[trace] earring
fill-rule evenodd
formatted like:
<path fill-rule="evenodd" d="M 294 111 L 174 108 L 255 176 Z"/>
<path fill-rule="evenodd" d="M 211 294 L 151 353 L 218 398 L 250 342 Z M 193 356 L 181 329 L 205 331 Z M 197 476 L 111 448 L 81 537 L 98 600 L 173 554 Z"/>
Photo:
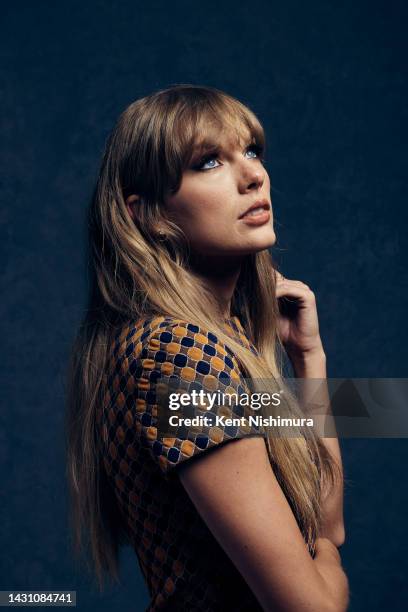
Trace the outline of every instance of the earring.
<path fill-rule="evenodd" d="M 158 231 L 158 233 L 160 237 L 161 238 L 165 238 L 166 236 L 166 234 L 163 229 L 160 228 Z"/>

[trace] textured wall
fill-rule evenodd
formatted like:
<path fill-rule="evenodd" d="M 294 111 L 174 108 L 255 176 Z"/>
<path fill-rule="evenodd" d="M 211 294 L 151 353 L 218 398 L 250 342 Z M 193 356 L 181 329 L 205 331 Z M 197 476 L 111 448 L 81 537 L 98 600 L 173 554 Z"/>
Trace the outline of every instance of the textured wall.
<path fill-rule="evenodd" d="M 268 138 L 267 160 L 273 187 L 273 202 L 278 240 L 274 253 L 287 277 L 308 282 L 317 295 L 321 331 L 331 376 L 407 376 L 405 311 L 408 285 L 401 239 L 405 234 L 406 96 L 406 2 L 369 0 L 220 3 L 96 1 L 22 2 L 18 0 L 2 8 L 1 55 L 2 143 L 0 164 L 2 200 L 3 357 L 0 448 L 2 488 L 6 495 L 0 507 L 1 556 L 0 589 L 77 589 L 79 610 L 143 611 L 148 600 L 135 557 L 126 549 L 123 556 L 123 584 L 100 597 L 74 564 L 68 546 L 63 454 L 63 380 L 66 356 L 84 302 L 83 231 L 84 212 L 95 178 L 104 141 L 117 116 L 133 99 L 176 82 L 206 83 L 228 91 L 250 105 L 264 123 Z M 352 590 L 352 611 L 405 610 L 407 561 L 401 544 L 407 535 L 406 440 L 347 440 L 342 442 L 346 475 L 350 482 L 346 490 L 347 541 L 342 553 Z"/>

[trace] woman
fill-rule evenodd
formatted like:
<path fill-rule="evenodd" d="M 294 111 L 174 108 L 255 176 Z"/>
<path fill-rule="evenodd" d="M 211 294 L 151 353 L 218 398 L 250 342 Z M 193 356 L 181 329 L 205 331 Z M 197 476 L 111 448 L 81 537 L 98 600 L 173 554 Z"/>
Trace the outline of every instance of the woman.
<path fill-rule="evenodd" d="M 88 217 L 91 284 L 89 304 L 74 347 L 69 380 L 68 459 L 75 531 L 78 548 L 87 533 L 95 571 L 101 585 L 105 572 L 116 577 L 119 545 L 129 543 L 134 547 L 151 596 L 150 610 L 280 610 L 307 611 L 346 610 L 349 591 L 337 548 L 344 542 L 342 466 L 337 438 L 320 439 L 302 425 L 289 437 L 272 428 L 237 426 L 185 420 L 212 412 L 212 417 L 249 415 L 238 403 L 228 407 L 219 400 L 211 405 L 180 405 L 177 416 L 186 419 L 170 426 L 169 384 L 180 392 L 221 391 L 234 396 L 268 387 L 286 397 L 286 409 L 299 416 L 301 408 L 282 378 L 282 353 L 286 351 L 297 377 L 325 379 L 325 354 L 319 334 L 315 297 L 305 283 L 284 279 L 274 267 L 268 248 L 275 244 L 268 174 L 263 163 L 264 132 L 255 114 L 237 100 L 214 88 L 179 84 L 136 101 L 123 112 L 108 142 Z M 282 307 L 285 299 L 292 302 L 290 311 Z M 261 414 L 273 414 L 268 405 Z"/>

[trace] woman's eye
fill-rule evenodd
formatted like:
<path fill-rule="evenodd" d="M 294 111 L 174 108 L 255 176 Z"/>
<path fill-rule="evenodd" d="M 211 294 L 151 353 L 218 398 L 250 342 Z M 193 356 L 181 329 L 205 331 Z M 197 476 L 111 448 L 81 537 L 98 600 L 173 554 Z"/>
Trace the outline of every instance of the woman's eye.
<path fill-rule="evenodd" d="M 252 153 L 255 155 L 251 155 L 248 157 L 253 158 L 260 158 L 262 154 L 262 149 L 260 146 L 256 145 L 252 145 L 247 149 L 246 153 Z M 260 160 L 263 161 L 263 159 Z"/>
<path fill-rule="evenodd" d="M 212 165 L 208 165 L 213 163 L 214 162 L 218 160 L 217 159 L 215 155 L 201 161 L 199 167 L 198 165 L 198 169 L 203 170 L 211 169 L 219 166 Z"/>

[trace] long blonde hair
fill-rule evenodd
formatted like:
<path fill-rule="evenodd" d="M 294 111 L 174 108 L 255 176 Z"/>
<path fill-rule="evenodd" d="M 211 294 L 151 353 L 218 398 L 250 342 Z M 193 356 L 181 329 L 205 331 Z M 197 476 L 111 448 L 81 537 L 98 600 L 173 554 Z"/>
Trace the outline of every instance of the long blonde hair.
<path fill-rule="evenodd" d="M 101 589 L 105 574 L 118 578 L 118 549 L 126 540 L 126 529 L 121 523 L 114 497 L 108 487 L 102 459 L 98 451 L 97 410 L 104 400 L 106 365 L 115 332 L 124 321 L 135 320 L 147 315 L 168 315 L 192 322 L 212 332 L 232 349 L 244 375 L 250 380 L 255 392 L 259 381 L 279 381 L 279 389 L 285 388 L 282 372 L 282 348 L 277 332 L 278 305 L 275 290 L 275 267 L 268 249 L 246 256 L 231 304 L 232 311 L 238 315 L 248 336 L 259 351 L 258 357 L 228 334 L 214 299 L 203 282 L 189 270 L 187 240 L 180 228 L 166 216 L 163 202 L 166 194 L 178 192 L 183 171 L 191 161 L 194 150 L 212 134 L 226 129 L 237 132 L 249 131 L 254 142 L 263 150 L 265 146 L 264 131 L 255 114 L 238 100 L 214 88 L 189 85 L 175 85 L 133 102 L 120 116 L 107 142 L 96 186 L 88 211 L 88 268 L 90 285 L 88 304 L 72 348 L 67 380 L 67 472 L 72 505 L 72 526 L 76 551 L 86 548 Z M 319 438 L 313 435 L 307 439 L 301 426 L 297 437 L 266 436 L 271 464 L 290 504 L 312 555 L 321 520 L 321 478 L 334 482 L 335 464 Z M 140 194 L 139 213 L 135 221 L 129 215 L 125 201 L 130 194 Z M 288 388 L 288 400 L 292 413 L 300 413 L 295 398 Z M 165 230 L 165 240 L 158 233 L 159 226 Z"/>

